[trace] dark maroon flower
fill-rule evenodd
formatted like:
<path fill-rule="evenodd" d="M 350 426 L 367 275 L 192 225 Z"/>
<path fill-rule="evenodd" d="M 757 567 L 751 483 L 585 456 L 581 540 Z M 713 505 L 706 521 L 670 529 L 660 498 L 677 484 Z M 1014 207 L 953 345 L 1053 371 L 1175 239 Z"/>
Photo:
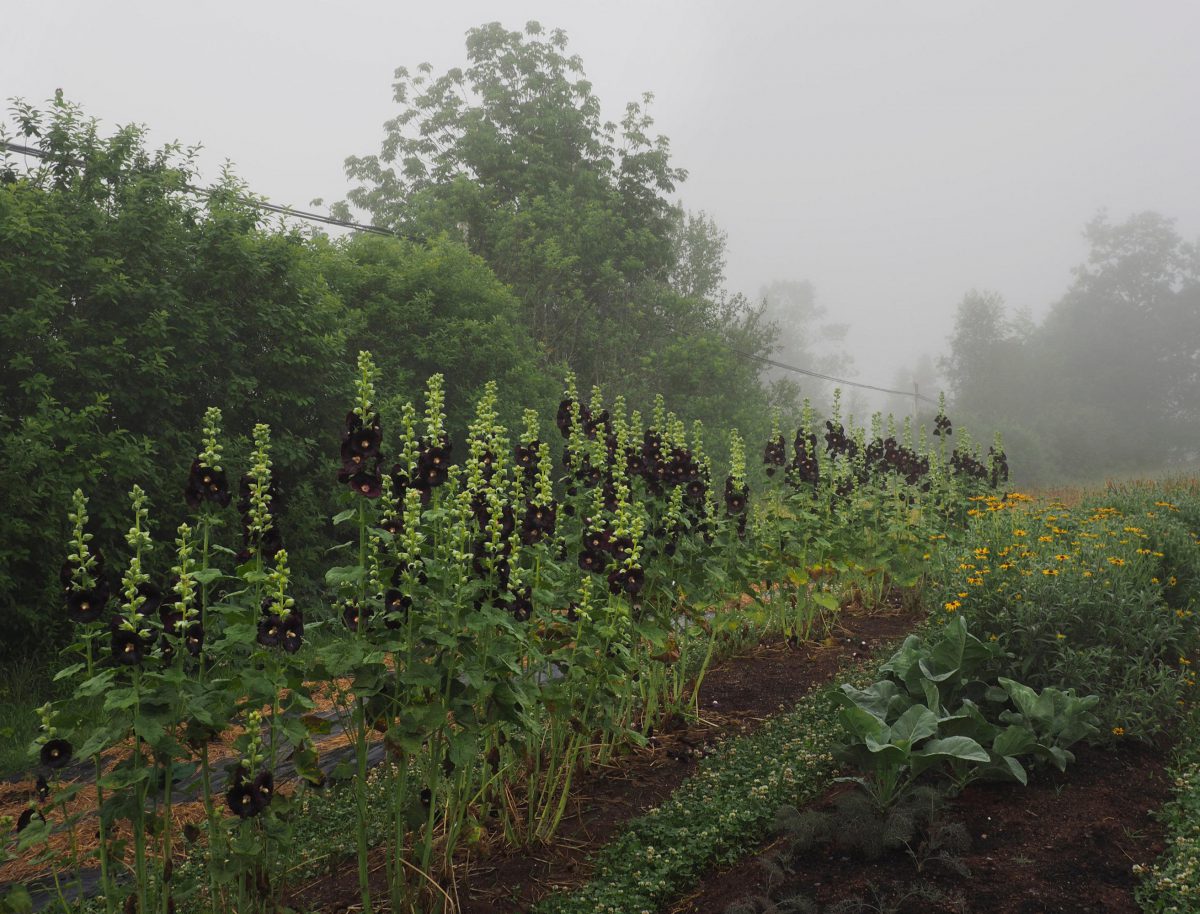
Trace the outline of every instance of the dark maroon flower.
<path fill-rule="evenodd" d="M 607 551 L 610 546 L 612 538 L 612 532 L 606 529 L 602 530 L 591 529 L 585 532 L 583 536 L 583 549 L 591 551 Z"/>
<path fill-rule="evenodd" d="M 128 666 L 137 666 L 143 661 L 146 647 L 138 633 L 117 625 L 112 632 L 111 647 L 113 658 L 117 663 Z"/>
<path fill-rule="evenodd" d="M 360 422 L 357 428 L 348 431 L 344 438 L 343 447 L 343 459 L 348 455 L 358 456 L 365 459 L 378 457 L 382 440 L 382 432 L 377 419 L 371 426 L 363 427 Z"/>
<path fill-rule="evenodd" d="M 204 503 L 213 503 L 225 508 L 231 502 L 231 493 L 226 475 L 223 471 L 214 470 L 201 463 L 200 458 L 193 461 L 185 487 L 184 496 L 189 509 L 196 510 Z"/>
<path fill-rule="evenodd" d="M 303 619 L 299 610 L 291 609 L 284 618 L 282 626 L 281 646 L 288 654 L 295 654 L 301 646 L 304 632 Z"/>
<path fill-rule="evenodd" d="M 158 612 L 163 603 L 163 597 L 161 589 L 157 585 L 147 581 L 138 585 L 136 591 L 144 600 L 137 611 L 143 615 L 150 615 Z"/>
<path fill-rule="evenodd" d="M 445 483 L 448 477 L 452 447 L 448 437 L 443 435 L 436 445 L 426 439 L 422 441 L 422 448 L 418 456 L 416 475 L 421 484 L 430 489 L 435 488 Z"/>
<path fill-rule="evenodd" d="M 109 596 L 108 585 L 100 580 L 91 590 L 73 590 L 68 593 L 66 599 L 68 617 L 74 622 L 84 624 L 98 620 L 104 612 Z"/>
<path fill-rule="evenodd" d="M 536 471 L 539 457 L 540 441 L 535 440 L 528 442 L 518 443 L 514 449 L 514 459 L 516 466 L 528 474 L 532 471 Z"/>
<path fill-rule="evenodd" d="M 269 805 L 273 797 L 274 783 L 272 771 L 267 770 L 262 770 L 254 779 L 250 785 L 257 795 L 259 801 L 264 809 Z"/>
<path fill-rule="evenodd" d="M 184 644 L 185 648 L 192 657 L 199 657 L 203 649 L 204 637 L 204 630 L 202 624 L 197 621 L 191 623 L 187 628 L 184 638 Z"/>
<path fill-rule="evenodd" d="M 609 544 L 608 551 L 615 561 L 622 562 L 628 557 L 633 548 L 633 541 L 631 537 L 625 536 L 614 537 Z"/>
<path fill-rule="evenodd" d="M 19 815 L 16 825 L 16 833 L 19 834 L 30 825 L 35 817 L 44 823 L 45 821 L 44 817 L 39 810 L 33 807 L 28 807 Z"/>
<path fill-rule="evenodd" d="M 367 498 L 372 499 L 380 497 L 382 493 L 382 479 L 377 471 L 363 469 L 352 475 L 349 480 L 351 490 Z"/>
<path fill-rule="evenodd" d="M 391 588 L 385 593 L 384 602 L 385 624 L 389 629 L 399 629 L 412 606 L 411 598 L 398 589 Z"/>
<path fill-rule="evenodd" d="M 283 628 L 281 616 L 267 609 L 258 623 L 256 640 L 259 645 L 266 647 L 278 647 L 283 637 Z"/>
<path fill-rule="evenodd" d="M 231 779 L 229 789 L 226 795 L 227 804 L 232 811 L 241 818 L 245 819 L 260 815 L 266 808 L 259 791 L 255 786 L 255 781 L 247 781 L 244 770 L 239 766 Z"/>
<path fill-rule="evenodd" d="M 534 543 L 547 536 L 553 534 L 556 524 L 556 510 L 554 506 L 543 506 L 530 503 L 526 505 L 526 511 L 522 523 L 522 539 L 527 545 Z"/>
<path fill-rule="evenodd" d="M 403 530 L 403 519 L 400 515 L 383 519 L 380 523 L 380 527 L 386 532 L 394 537 L 400 534 Z"/>
<path fill-rule="evenodd" d="M 644 585 L 644 572 L 642 568 L 636 565 L 630 568 L 619 567 L 611 572 L 608 576 L 608 584 L 611 593 L 616 594 L 624 593 L 632 597 L 640 593 Z"/>
<path fill-rule="evenodd" d="M 512 600 L 510 604 L 510 610 L 515 620 L 519 622 L 523 622 L 527 621 L 531 618 L 533 610 L 533 605 L 531 593 L 531 589 L 527 586 L 511 594 Z"/>
<path fill-rule="evenodd" d="M 48 741 L 41 747 L 40 758 L 41 764 L 50 769 L 60 769 L 70 762 L 74 749 L 66 739 L 56 738 Z"/>
<path fill-rule="evenodd" d="M 371 614 L 370 608 L 359 604 L 354 601 L 346 601 L 343 607 L 342 620 L 346 627 L 353 631 L 360 631 L 364 630 Z"/>
<path fill-rule="evenodd" d="M 578 560 L 579 567 L 584 570 L 596 573 L 602 573 L 608 562 L 608 556 L 603 552 L 596 550 L 584 549 L 580 554 Z"/>
<path fill-rule="evenodd" d="M 44 803 L 49 799 L 50 791 L 50 786 L 44 774 L 38 774 L 35 783 L 35 788 L 39 801 Z"/>
<path fill-rule="evenodd" d="M 738 515 L 744 512 L 748 503 L 749 493 L 749 487 L 743 484 L 740 488 L 736 487 L 732 477 L 727 477 L 725 488 L 725 502 L 728 515 Z"/>
<path fill-rule="evenodd" d="M 569 398 L 561 400 L 558 408 L 555 421 L 560 432 L 564 438 L 569 438 L 572 424 L 572 407 L 575 401 Z"/>

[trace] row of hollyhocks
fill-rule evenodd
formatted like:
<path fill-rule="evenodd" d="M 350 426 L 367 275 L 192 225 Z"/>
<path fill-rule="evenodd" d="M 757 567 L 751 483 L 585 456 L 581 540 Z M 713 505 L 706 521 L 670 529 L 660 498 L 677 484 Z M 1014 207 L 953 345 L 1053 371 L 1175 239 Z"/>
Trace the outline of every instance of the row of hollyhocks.
<path fill-rule="evenodd" d="M 555 832 L 574 770 L 610 753 L 685 699 L 681 677 L 693 622 L 686 608 L 713 596 L 712 571 L 725 587 L 746 553 L 747 488 L 739 439 L 721 503 L 710 496 L 712 472 L 699 436 L 658 405 L 647 429 L 618 402 L 606 412 L 597 391 L 586 405 L 570 390 L 556 420 L 565 445 L 557 474 L 533 413 L 515 443 L 497 423 L 494 389 L 484 393 L 458 465 L 443 425 L 441 377 L 431 378 L 423 424 L 412 405 L 401 411 L 399 443 L 384 473 L 384 429 L 374 405 L 375 368 L 361 357 L 358 401 L 346 421 L 339 474 L 350 505 L 334 519 L 357 534 L 339 548 L 352 559 L 327 573 L 342 634 L 313 638 L 330 614 L 307 612 L 290 597 L 287 555 L 274 523 L 268 428 L 256 427 L 253 465 L 240 484 L 241 550 L 220 543 L 233 499 L 221 454 L 219 410 L 208 411 L 202 449 L 192 464 L 183 495 L 197 516 L 178 530 L 172 574 L 162 587 L 150 580 L 148 506 L 135 488 L 129 562 L 117 589 L 107 583 L 103 558 L 91 545 L 82 493 L 72 514 L 76 532 L 64 571 L 67 611 L 79 625 L 75 662 L 59 675 L 77 682 L 72 700 L 44 709 L 40 751 L 51 805 L 65 811 L 76 793 L 51 777 L 81 758 L 95 772 L 101 835 L 96 853 L 110 910 L 128 884 L 136 910 L 165 910 L 197 891 L 209 909 L 247 910 L 276 903 L 293 820 L 273 786 L 277 765 L 286 754 L 314 784 L 323 779 L 309 733 L 325 727 L 312 713 L 314 687 L 330 700 L 354 746 L 353 778 L 364 900 L 370 906 L 365 860 L 381 818 L 366 774 L 372 745 L 381 734 L 391 761 L 381 769 L 393 902 L 403 901 L 414 871 L 444 870 L 462 839 L 472 840 L 495 817 L 514 841 L 544 840 Z M 194 785 L 204 800 L 203 881 L 185 886 L 174 878 L 173 806 Z M 237 732 L 233 761 L 217 765 L 210 757 L 214 737 Z M 133 747 L 115 759 L 105 752 L 121 744 Z M 524 803 L 512 802 L 514 785 L 525 790 Z M 27 841 L 50 828 L 36 821 Z M 184 843 L 199 836 L 189 824 Z"/>
<path fill-rule="evenodd" d="M 835 391 L 831 417 L 825 421 L 820 440 L 810 404 L 806 400 L 801 425 L 794 436 L 789 460 L 786 439 L 776 424 L 762 454 L 768 476 L 780 471 L 791 487 L 817 495 L 823 487 L 839 498 L 846 499 L 858 488 L 899 482 L 916 492 L 946 494 L 953 487 L 956 502 L 962 494 L 976 494 L 988 487 L 994 489 L 1008 483 L 1010 467 L 998 435 L 985 456 L 980 455 L 965 432 L 960 435 L 961 442 L 945 454 L 954 425 L 945 413 L 944 397 L 931 430 L 936 443 L 927 440 L 924 426 L 915 433 L 907 416 L 898 431 L 893 415 L 885 418 L 878 412 L 871 417 L 870 428 L 855 427 L 851 416 L 848 430 L 840 416 L 840 391 Z"/>

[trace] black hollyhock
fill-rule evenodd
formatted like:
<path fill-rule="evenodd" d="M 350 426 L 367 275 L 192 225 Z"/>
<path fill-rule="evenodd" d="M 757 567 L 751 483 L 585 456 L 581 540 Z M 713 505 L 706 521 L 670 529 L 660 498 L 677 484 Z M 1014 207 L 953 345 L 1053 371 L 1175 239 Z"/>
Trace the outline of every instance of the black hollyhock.
<path fill-rule="evenodd" d="M 144 598 L 137 612 L 143 615 L 150 615 L 159 611 L 163 604 L 163 597 L 161 589 L 156 585 L 148 581 L 137 585 L 136 593 Z"/>
<path fill-rule="evenodd" d="M 625 536 L 615 537 L 609 542 L 608 551 L 615 561 L 622 562 L 629 556 L 633 548 L 633 541 L 631 537 Z"/>
<path fill-rule="evenodd" d="M 384 619 L 386 627 L 393 630 L 400 628 L 412 606 L 412 599 L 399 590 L 394 588 L 387 590 L 384 599 Z"/>
<path fill-rule="evenodd" d="M 303 619 L 299 610 L 293 609 L 284 617 L 280 643 L 283 650 L 290 654 L 294 654 L 298 651 L 302 644 L 304 630 Z"/>
<path fill-rule="evenodd" d="M 200 458 L 193 461 L 185 487 L 184 496 L 188 507 L 196 511 L 203 503 L 213 503 L 223 507 L 228 506 L 231 500 L 231 493 L 226 475 L 223 471 L 212 470 L 201 463 Z"/>
<path fill-rule="evenodd" d="M 519 622 L 523 622 L 527 621 L 531 618 L 533 610 L 533 605 L 531 593 L 531 589 L 527 586 L 518 591 L 511 593 L 512 599 L 510 606 L 510 610 L 515 620 Z"/>
<path fill-rule="evenodd" d="M 261 814 L 266 808 L 253 781 L 248 781 L 243 770 L 239 766 L 231 781 L 226 797 L 227 804 L 233 813 L 244 819 L 250 818 Z"/>
<path fill-rule="evenodd" d="M 574 403 L 572 399 L 568 398 L 561 401 L 557 411 L 555 422 L 564 439 L 570 436 L 572 421 L 571 409 Z"/>
<path fill-rule="evenodd" d="M 381 522 L 379 527 L 394 537 L 400 534 L 403 530 L 403 518 L 400 516 L 385 518 Z"/>
<path fill-rule="evenodd" d="M 952 424 L 950 419 L 943 414 L 939 414 L 934 421 L 933 435 L 937 437 L 948 436 L 952 434 Z"/>
<path fill-rule="evenodd" d="M 69 763 L 73 753 L 73 749 L 70 743 L 64 739 L 56 738 L 48 741 L 41 747 L 40 754 L 41 764 L 50 769 L 60 769 Z"/>
<path fill-rule="evenodd" d="M 518 443 L 514 449 L 514 461 L 517 467 L 529 474 L 537 469 L 541 441 L 536 440 L 528 442 Z"/>
<path fill-rule="evenodd" d="M 364 630 L 371 614 L 370 608 L 353 601 L 348 601 L 343 605 L 342 620 L 346 627 L 353 631 L 359 631 Z"/>
<path fill-rule="evenodd" d="M 266 647 L 275 647 L 280 645 L 283 635 L 282 619 L 279 615 L 267 609 L 258 623 L 256 640 L 259 645 Z"/>
<path fill-rule="evenodd" d="M 584 533 L 582 541 L 584 550 L 598 552 L 607 551 L 610 547 L 612 539 L 612 533 L 608 530 L 598 530 L 592 529 Z"/>
<path fill-rule="evenodd" d="M 274 785 L 274 781 L 272 772 L 268 770 L 263 770 L 255 777 L 251 783 L 251 787 L 255 792 L 262 807 L 264 809 L 269 805 L 273 797 Z"/>
<path fill-rule="evenodd" d="M 543 538 L 553 534 L 556 524 L 556 510 L 554 506 L 542 506 L 531 503 L 527 505 L 521 528 L 523 541 L 528 545 L 538 542 Z"/>
<path fill-rule="evenodd" d="M 379 498 L 382 493 L 382 478 L 376 469 L 369 470 L 364 468 L 350 476 L 348 482 L 352 491 L 369 499 Z"/>
<path fill-rule="evenodd" d="M 732 478 L 727 476 L 724 495 L 727 513 L 731 515 L 739 515 L 745 511 L 749 496 L 749 488 L 746 484 L 737 489 Z"/>
<path fill-rule="evenodd" d="M 44 816 L 35 807 L 27 807 L 20 815 L 17 820 L 15 832 L 19 834 L 30 825 L 35 817 L 41 821 L 45 822 Z"/>
<path fill-rule="evenodd" d="M 768 475 L 773 475 L 776 468 L 786 466 L 786 446 L 782 434 L 773 439 L 769 440 L 765 446 L 763 459 Z"/>
<path fill-rule="evenodd" d="M 348 455 L 355 456 L 365 459 L 375 458 L 379 455 L 382 438 L 382 432 L 379 424 L 376 420 L 371 426 L 363 426 L 359 422 L 358 427 L 348 430 L 343 441 L 343 460 Z"/>
<path fill-rule="evenodd" d="M 68 618 L 77 623 L 84 624 L 98 620 L 104 612 L 109 596 L 108 585 L 101 581 L 89 590 L 74 590 L 67 593 L 66 601 Z"/>
<path fill-rule="evenodd" d="M 113 628 L 111 646 L 113 658 L 117 663 L 128 666 L 137 666 L 143 661 L 145 652 L 145 645 L 138 633 L 120 626 Z"/>
<path fill-rule="evenodd" d="M 36 779 L 35 784 L 35 788 L 39 801 L 44 803 L 49 799 L 50 791 L 50 787 L 45 775 L 39 774 Z"/>
<path fill-rule="evenodd" d="M 426 438 L 422 442 L 422 448 L 418 456 L 416 472 L 419 483 L 430 489 L 438 487 L 447 481 L 451 458 L 452 446 L 448 436 L 443 435 L 436 444 Z"/>
<path fill-rule="evenodd" d="M 620 567 L 611 572 L 607 578 L 610 593 L 617 594 L 624 593 L 631 597 L 635 596 L 640 593 L 644 585 L 644 570 L 637 565 L 630 568 Z"/>
<path fill-rule="evenodd" d="M 184 635 L 184 646 L 188 653 L 193 657 L 199 657 L 203 650 L 204 636 L 204 630 L 202 625 L 199 621 L 191 623 L 188 627 Z"/>
<path fill-rule="evenodd" d="M 602 573 L 608 562 L 608 556 L 603 552 L 597 550 L 585 549 L 579 554 L 578 563 L 581 569 L 595 573 Z"/>

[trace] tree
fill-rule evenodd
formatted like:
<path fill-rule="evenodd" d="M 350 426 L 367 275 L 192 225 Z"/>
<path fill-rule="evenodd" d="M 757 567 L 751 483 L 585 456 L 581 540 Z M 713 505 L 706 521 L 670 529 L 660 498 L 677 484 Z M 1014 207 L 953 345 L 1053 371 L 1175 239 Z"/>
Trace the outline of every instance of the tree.
<path fill-rule="evenodd" d="M 671 164 L 667 138 L 651 135 L 654 123 L 646 110 L 652 96 L 628 104 L 619 125 L 602 120 L 600 106 L 577 56 L 568 56 L 566 34 L 531 22 L 521 31 L 508 31 L 496 22 L 471 30 L 467 36 L 468 65 L 435 77 L 426 63 L 413 72 L 398 68 L 393 94 L 402 111 L 386 125 L 381 154 L 347 159 L 347 175 L 361 183 L 349 193 L 349 202 L 370 212 L 376 222 L 427 238 L 446 232 L 462 238 L 512 288 L 523 305 L 527 324 L 552 358 L 568 361 L 585 381 L 619 379 L 637 340 L 624 330 L 654 283 L 664 283 L 676 261 L 671 234 L 678 216 L 666 197 L 686 173 Z"/>
<path fill-rule="evenodd" d="M 775 280 L 760 290 L 764 319 L 776 327 L 777 333 L 772 346 L 772 357 L 784 363 L 823 374 L 840 376 L 853 374 L 853 357 L 842 347 L 849 329 L 849 324 L 826 322 L 827 309 L 817 304 L 815 287 L 809 281 Z M 773 383 L 787 380 L 798 382 L 804 394 L 820 407 L 830 397 L 834 384 L 819 379 L 804 377 L 783 369 L 769 368 L 765 374 Z"/>
<path fill-rule="evenodd" d="M 1102 212 L 1084 230 L 1090 246 L 1088 261 L 1077 269 L 1075 283 L 1049 313 L 1040 334 L 1044 357 L 1061 367 L 1053 385 L 1074 434 L 1077 450 L 1090 456 L 1090 463 L 1137 470 L 1174 458 L 1195 455 L 1195 430 L 1200 414 L 1200 260 L 1196 246 L 1181 239 L 1172 220 L 1156 213 L 1143 211 L 1116 225 Z"/>

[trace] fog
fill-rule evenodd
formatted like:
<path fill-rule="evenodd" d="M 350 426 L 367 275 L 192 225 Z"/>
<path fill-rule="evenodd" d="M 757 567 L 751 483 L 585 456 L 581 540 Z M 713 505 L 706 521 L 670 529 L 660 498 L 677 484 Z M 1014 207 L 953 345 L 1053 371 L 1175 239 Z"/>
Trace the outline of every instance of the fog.
<path fill-rule="evenodd" d="M 829 321 L 850 325 L 843 342 L 859 381 L 888 386 L 911 375 L 921 357 L 944 355 L 958 303 L 970 289 L 993 290 L 1038 320 L 1064 295 L 1087 252 L 1083 227 L 1104 207 L 1115 222 L 1147 209 L 1171 218 L 1184 238 L 1200 235 L 1200 186 L 1194 169 L 1200 142 L 1199 6 L 1191 2 L 923 3 L 459 2 L 455 4 L 291 2 L 180 4 L 43 2 L 8 5 L 0 38 L 0 95 L 42 102 L 58 89 L 107 124 L 146 123 L 154 140 L 204 144 L 203 172 L 214 177 L 228 160 L 253 190 L 278 203 L 305 206 L 314 198 L 340 199 L 349 187 L 341 166 L 346 156 L 378 152 L 383 122 L 397 113 L 390 94 L 394 68 L 429 61 L 437 72 L 463 63 L 466 30 L 495 19 L 516 30 L 532 19 L 566 32 L 610 118 L 618 119 L 627 101 L 653 91 L 655 131 L 670 137 L 673 162 L 690 173 L 675 195 L 690 210 L 707 212 L 728 235 L 728 289 L 753 296 L 771 282 L 809 282 Z"/>

